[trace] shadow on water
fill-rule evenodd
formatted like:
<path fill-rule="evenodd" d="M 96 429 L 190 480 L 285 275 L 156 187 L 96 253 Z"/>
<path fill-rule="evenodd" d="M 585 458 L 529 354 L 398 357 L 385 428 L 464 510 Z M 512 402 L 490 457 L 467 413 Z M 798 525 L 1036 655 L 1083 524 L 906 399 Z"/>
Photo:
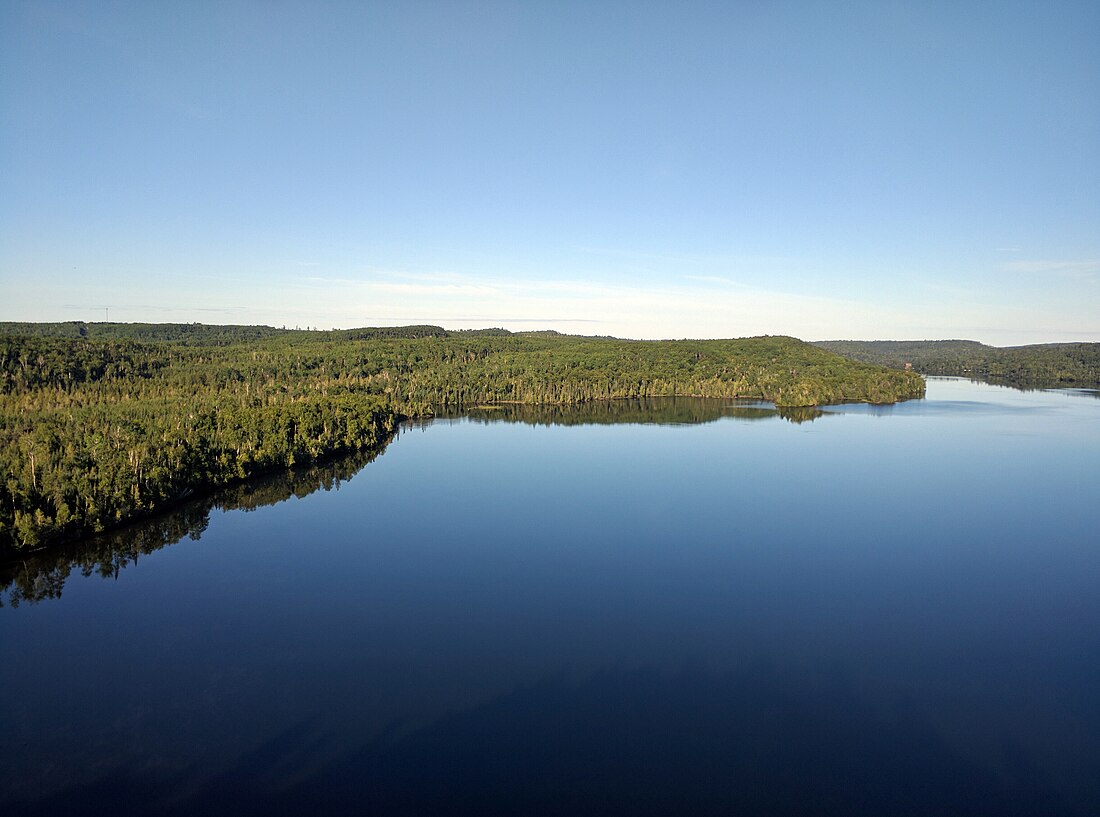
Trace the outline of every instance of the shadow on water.
<path fill-rule="evenodd" d="M 20 554 L 0 564 L 0 607 L 39 602 L 60 597 L 65 583 L 74 571 L 83 576 L 117 577 L 119 571 L 146 555 L 187 538 L 198 540 L 209 523 L 212 510 L 253 510 L 295 497 L 302 498 L 318 490 L 330 490 L 347 481 L 386 450 L 384 446 L 373 451 L 360 452 L 309 467 L 266 476 L 220 490 L 114 532 L 42 551 Z M 476 422 L 514 422 L 541 425 L 636 424 L 683 425 L 709 423 L 725 417 L 743 421 L 784 419 L 795 424 L 813 421 L 824 413 L 815 407 L 777 407 L 762 401 L 697 398 L 655 398 L 601 401 L 569 406 L 502 404 L 472 408 L 459 414 L 442 414 L 439 419 L 468 418 Z M 432 419 L 406 425 L 431 425 Z"/>
<path fill-rule="evenodd" d="M 162 514 L 154 516 L 113 532 L 42 551 L 32 552 L 0 564 L 0 606 L 39 602 L 60 597 L 66 581 L 74 571 L 83 576 L 97 574 L 105 578 L 116 578 L 121 570 L 147 555 L 187 538 L 198 540 L 209 524 L 211 512 L 221 510 L 251 511 L 288 500 L 293 497 L 303 498 L 319 490 L 329 491 L 348 481 L 386 449 L 382 447 L 306 467 L 260 477 L 185 502 Z"/>
<path fill-rule="evenodd" d="M 777 407 L 768 402 L 752 399 L 702 398 L 686 397 L 660 397 L 593 401 L 574 405 L 534 405 L 501 403 L 468 408 L 460 413 L 443 414 L 443 418 L 468 418 L 476 422 L 516 422 L 534 425 L 567 425 L 633 424 L 686 425 L 711 423 L 723 418 L 747 421 L 773 420 L 779 417 L 796 424 L 815 420 L 824 413 L 816 407 Z"/>
<path fill-rule="evenodd" d="M 476 708 L 450 714 L 411 732 L 397 722 L 371 740 L 304 775 L 300 771 L 329 741 L 310 723 L 300 723 L 279 734 L 212 779 L 186 774 L 152 779 L 131 771 L 116 771 L 92 785 L 69 789 L 43 800 L 9 804 L 21 814 L 297 814 L 304 810 L 329 814 L 645 814 L 992 815 L 1058 815 L 1074 813 L 1018 747 L 1003 746 L 1002 756 L 979 764 L 946 742 L 919 706 L 902 700 L 886 708 L 860 697 L 857 686 L 837 674 L 809 677 L 780 672 L 765 664 L 723 673 L 689 665 L 671 674 L 651 669 L 607 669 L 575 682 L 562 675 L 514 688 Z"/>

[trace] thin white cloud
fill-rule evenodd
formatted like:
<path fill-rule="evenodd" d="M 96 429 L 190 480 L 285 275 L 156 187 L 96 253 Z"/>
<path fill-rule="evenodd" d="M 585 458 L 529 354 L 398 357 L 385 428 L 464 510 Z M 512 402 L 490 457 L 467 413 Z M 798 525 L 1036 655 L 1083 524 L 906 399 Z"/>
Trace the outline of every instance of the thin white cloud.
<path fill-rule="evenodd" d="M 1023 260 L 1010 262 L 1004 265 L 1003 269 L 1008 272 L 1037 275 L 1051 275 L 1090 280 L 1100 275 L 1100 259 L 1076 260 L 1040 259 L 1036 260 Z"/>
<path fill-rule="evenodd" d="M 562 318 L 542 317 L 521 317 L 494 315 L 483 315 L 479 316 L 451 317 L 447 318 L 448 323 L 470 323 L 475 324 L 479 327 L 487 327 L 498 326 L 502 324 L 531 324 L 540 327 L 547 324 L 599 324 L 604 322 L 599 320 L 573 317 Z M 422 316 L 402 319 L 414 323 L 431 323 L 436 319 Z"/>
<path fill-rule="evenodd" d="M 670 285 L 662 288 L 556 280 L 521 281 L 471 280 L 465 287 L 379 283 L 361 290 L 372 314 L 410 315 L 410 304 L 432 324 L 468 323 L 471 315 L 483 316 L 482 325 L 503 325 L 507 328 L 530 328 L 542 323 L 583 334 L 597 324 L 608 333 L 623 337 L 646 338 L 692 337 L 730 337 L 765 334 L 828 335 L 822 317 L 842 313 L 857 325 L 886 316 L 868 305 L 843 300 L 746 289 L 724 289 L 702 295 L 696 287 Z M 472 301 L 478 305 L 477 314 L 468 310 Z M 455 298 L 459 292 L 470 297 Z M 519 320 L 505 316 L 524 316 Z"/>
<path fill-rule="evenodd" d="M 280 285 L 257 288 L 248 281 L 234 282 L 231 275 L 217 285 L 179 289 L 163 300 L 150 291 L 133 292 L 134 303 L 111 301 L 115 293 L 91 279 L 42 285 L 14 281 L 6 290 L 0 320 L 65 320 L 79 310 L 85 319 L 101 319 L 107 306 L 114 320 L 205 321 L 218 307 L 227 311 L 224 322 L 333 327 L 433 324 L 449 328 L 501 327 L 514 330 L 550 328 L 573 334 L 604 334 L 627 338 L 736 337 L 782 333 L 810 340 L 834 338 L 970 338 L 997 345 L 1060 340 L 1100 340 L 1098 331 L 1069 331 L 1095 323 L 1096 307 L 1085 297 L 1068 295 L 1069 286 L 1050 286 L 1046 277 L 1067 269 L 1067 262 L 1028 262 L 1017 275 L 1026 291 L 991 300 L 978 290 L 908 292 L 903 298 L 880 292 L 853 292 L 847 296 L 788 292 L 776 287 L 738 285 L 737 275 L 707 274 L 663 278 L 657 288 L 648 281 L 597 281 L 574 276 L 575 280 L 510 278 L 497 274 L 464 275 L 448 271 L 424 273 L 356 268 L 342 270 L 343 276 L 298 277 Z M 1077 272 L 1095 268 L 1074 261 L 1068 268 Z"/>
<path fill-rule="evenodd" d="M 682 275 L 682 279 L 705 283 L 747 289 L 754 288 L 749 285 L 739 281 L 724 276 L 712 275 Z"/>
<path fill-rule="evenodd" d="M 321 276 L 308 276 L 301 279 L 304 282 L 314 284 L 352 286 L 364 286 L 371 282 L 360 279 L 345 277 Z"/>
<path fill-rule="evenodd" d="M 369 282 L 364 285 L 369 290 L 397 295 L 418 296 L 435 295 L 473 297 L 492 297 L 501 294 L 495 287 L 475 284 L 428 284 L 377 282 Z"/>
<path fill-rule="evenodd" d="M 656 253 L 609 247 L 602 247 L 587 245 L 572 245 L 568 248 L 573 251 L 591 255 L 622 258 L 640 261 L 670 263 L 679 265 L 732 266 L 760 266 L 797 263 L 803 260 L 795 257 L 745 254 L 680 254 Z"/>

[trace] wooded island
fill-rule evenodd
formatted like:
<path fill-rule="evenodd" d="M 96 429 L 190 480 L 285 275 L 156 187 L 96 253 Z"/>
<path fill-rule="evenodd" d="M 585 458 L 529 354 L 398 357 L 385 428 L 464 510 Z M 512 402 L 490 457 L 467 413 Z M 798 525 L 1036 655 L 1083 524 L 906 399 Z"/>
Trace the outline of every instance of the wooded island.
<path fill-rule="evenodd" d="M 733 340 L 639 341 L 500 330 L 448 331 L 435 326 L 318 331 L 192 324 L 0 323 L 0 465 L 5 481 L 0 508 L 0 547 L 26 549 L 102 531 L 165 506 L 188 494 L 342 453 L 379 447 L 402 419 L 488 403 L 567 404 L 622 398 L 670 396 L 752 397 L 790 408 L 850 401 L 888 403 L 924 395 L 920 375 L 852 361 L 793 338 L 768 336 Z"/>

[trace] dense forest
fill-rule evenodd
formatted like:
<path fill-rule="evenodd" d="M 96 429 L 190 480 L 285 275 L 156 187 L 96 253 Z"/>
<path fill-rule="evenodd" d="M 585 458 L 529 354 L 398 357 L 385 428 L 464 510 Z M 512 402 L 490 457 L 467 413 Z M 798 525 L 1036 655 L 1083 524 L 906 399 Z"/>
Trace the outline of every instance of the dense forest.
<path fill-rule="evenodd" d="M 254 510 L 296 497 L 301 498 L 320 490 L 334 490 L 349 481 L 384 450 L 384 444 L 380 447 L 357 452 L 332 460 L 277 472 L 230 485 L 212 494 L 199 495 L 179 503 L 171 513 L 153 515 L 125 528 L 54 547 L 18 552 L 18 558 L 0 561 L 0 606 L 18 607 L 22 603 L 33 603 L 59 597 L 68 578 L 75 573 L 86 576 L 95 574 L 107 578 L 117 577 L 120 571 L 138 562 L 140 558 L 184 539 L 199 540 L 209 524 L 211 512 L 218 510 Z"/>
<path fill-rule="evenodd" d="M 0 544 L 20 550 L 100 532 L 174 502 L 195 491 L 231 484 L 259 474 L 383 445 L 402 419 L 486 404 L 574 404 L 613 399 L 675 396 L 750 397 L 791 409 L 850 400 L 885 403 L 923 395 L 924 384 L 918 375 L 854 362 L 789 337 L 767 337 L 713 341 L 637 341 L 490 330 L 451 332 L 432 326 L 322 331 L 229 326 L 73 323 L 56 324 L 0 324 L 0 469 L 5 477 L 0 508 Z"/>
<path fill-rule="evenodd" d="M 1020 388 L 1100 387 L 1100 343 L 1070 343 L 1031 345 L 1012 347 L 994 347 L 967 340 L 944 340 L 940 341 L 820 341 L 815 345 L 857 361 L 903 369 L 909 364 L 922 374 L 968 377 Z"/>
<path fill-rule="evenodd" d="M 199 494 L 178 504 L 170 514 L 155 514 L 125 528 L 50 548 L 18 552 L 18 559 L 0 560 L 0 608 L 59 598 L 66 582 L 73 573 L 111 578 L 146 555 L 185 539 L 200 540 L 214 510 L 252 510 L 318 491 L 338 489 L 385 450 L 383 446 L 292 469 L 282 470 L 228 486 L 212 494 Z M 775 407 L 753 400 L 666 397 L 595 401 L 572 405 L 494 404 L 461 410 L 447 410 L 445 414 L 489 422 L 513 422 L 537 425 L 654 424 L 703 424 L 725 417 L 751 422 L 781 418 L 794 423 L 812 421 L 824 413 L 815 407 Z M 402 424 L 407 429 L 430 419 Z"/>

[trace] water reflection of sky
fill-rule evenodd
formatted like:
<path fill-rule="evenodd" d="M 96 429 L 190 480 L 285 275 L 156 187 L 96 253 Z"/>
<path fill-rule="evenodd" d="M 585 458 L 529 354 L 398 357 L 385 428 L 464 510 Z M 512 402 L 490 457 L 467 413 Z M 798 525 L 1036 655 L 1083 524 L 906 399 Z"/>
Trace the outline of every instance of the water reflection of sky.
<path fill-rule="evenodd" d="M 895 416 L 974 414 L 1003 415 L 1010 413 L 1049 413 L 1075 407 L 1074 400 L 1100 397 L 1100 392 L 1087 389 L 1065 389 L 1023 390 L 958 378 L 940 377 L 926 377 L 927 391 L 925 398 L 884 405 L 850 403 L 821 407 L 825 414 L 859 414 L 884 417 Z"/>
<path fill-rule="evenodd" d="M 180 812 L 355 808 L 385 813 L 541 811 L 670 812 L 1089 814 L 1100 801 L 1100 600 L 1094 505 L 1100 480 L 1100 403 L 1077 396 L 930 379 L 927 398 L 891 407 L 835 406 L 814 423 L 737 420 L 667 425 L 449 420 L 409 431 L 353 478 L 300 498 L 272 489 L 279 502 L 247 512 L 211 510 L 194 538 L 146 554 L 108 580 L 72 572 L 59 599 L 0 611 L 0 716 L 4 731 L 0 802 L 10 813 L 88 813 L 88 803 L 108 802 L 122 814 L 178 805 Z"/>

